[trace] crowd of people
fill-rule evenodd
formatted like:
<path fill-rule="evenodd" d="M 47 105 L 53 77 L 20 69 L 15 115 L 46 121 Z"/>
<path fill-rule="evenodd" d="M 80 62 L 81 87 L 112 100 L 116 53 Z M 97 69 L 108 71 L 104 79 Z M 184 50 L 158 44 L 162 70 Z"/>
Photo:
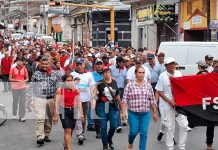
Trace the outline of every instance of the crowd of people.
<path fill-rule="evenodd" d="M 139 150 L 145 150 L 147 142 L 147 135 L 149 128 L 150 116 L 153 115 L 153 120 L 157 121 L 160 116 L 160 132 L 156 140 L 160 141 L 163 135 L 167 135 L 165 141 L 167 150 L 173 150 L 176 143 L 174 139 L 175 127 L 176 121 L 179 127 L 179 134 L 178 149 L 185 150 L 187 140 L 188 122 L 187 117 L 175 109 L 176 105 L 174 99 L 169 78 L 183 76 L 179 70 L 175 59 L 171 57 L 165 58 L 165 54 L 161 52 L 157 53 L 149 51 L 146 48 L 137 50 L 130 47 L 126 48 L 117 48 L 100 47 L 94 48 L 88 47 L 84 47 L 79 44 L 74 46 L 70 43 L 65 45 L 58 45 L 57 43 L 49 44 L 32 38 L 19 40 L 13 40 L 9 39 L 1 39 L 0 43 L 1 75 L 4 86 L 4 92 L 8 92 L 12 91 L 13 97 L 13 119 L 19 119 L 20 122 L 26 122 L 25 113 L 27 108 L 28 111 L 34 111 L 37 118 L 36 127 L 36 136 L 37 144 L 42 145 L 46 142 L 51 142 L 50 134 L 53 124 L 56 125 L 60 119 L 64 130 L 64 149 L 71 150 L 71 143 L 73 131 L 77 134 L 78 144 L 83 145 L 86 135 L 86 130 L 92 130 L 96 131 L 96 138 L 101 138 L 103 147 L 103 150 L 114 149 L 113 140 L 113 136 L 115 132 L 122 132 L 123 126 L 129 125 L 128 150 L 132 150 L 135 137 L 139 132 L 140 136 Z M 197 62 L 199 71 L 198 74 L 214 72 L 218 73 L 218 60 L 213 60 L 213 56 L 207 55 L 204 60 Z M 212 150 L 212 146 L 214 133 L 214 123 L 208 123 L 206 135 L 207 150 Z M 108 122 L 111 127 L 107 131 Z M 154 113 L 149 113 L 151 108 Z"/>

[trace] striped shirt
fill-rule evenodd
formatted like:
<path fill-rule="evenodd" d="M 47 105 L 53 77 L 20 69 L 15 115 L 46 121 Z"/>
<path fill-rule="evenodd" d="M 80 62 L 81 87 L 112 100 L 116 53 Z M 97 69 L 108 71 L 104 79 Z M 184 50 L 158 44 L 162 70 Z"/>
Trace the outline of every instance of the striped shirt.
<path fill-rule="evenodd" d="M 56 71 L 52 71 L 50 75 L 49 75 L 45 72 L 40 71 L 36 71 L 33 75 L 31 79 L 30 85 L 30 89 L 28 91 L 32 99 L 34 99 L 34 97 L 42 97 L 46 98 L 47 97 L 54 97 L 56 91 L 59 86 L 60 86 L 61 78 L 60 74 Z"/>
<path fill-rule="evenodd" d="M 153 92 L 151 85 L 145 82 L 144 83 L 140 88 L 139 84 L 138 86 L 135 81 L 128 83 L 127 86 L 125 88 L 123 98 L 123 103 L 127 103 L 128 109 L 134 112 L 146 112 L 150 111 L 150 107 L 152 104 L 156 104 Z"/>

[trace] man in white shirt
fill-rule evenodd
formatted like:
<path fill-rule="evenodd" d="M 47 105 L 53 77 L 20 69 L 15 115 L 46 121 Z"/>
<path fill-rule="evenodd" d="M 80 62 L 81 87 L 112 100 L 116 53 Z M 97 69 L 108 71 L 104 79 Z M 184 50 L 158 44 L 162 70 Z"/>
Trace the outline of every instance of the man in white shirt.
<path fill-rule="evenodd" d="M 127 83 L 129 83 L 131 81 L 135 81 L 135 70 L 137 67 L 141 67 L 142 66 L 145 70 L 145 75 L 144 80 L 149 83 L 151 83 L 151 76 L 150 72 L 146 66 L 142 65 L 142 60 L 138 58 L 136 59 L 135 60 L 135 65 L 131 67 L 130 67 L 127 73 L 126 80 L 127 78 Z"/>
<path fill-rule="evenodd" d="M 77 78 L 77 76 L 80 80 L 79 84 L 77 86 L 78 90 L 79 88 L 82 104 L 83 110 L 83 114 L 85 119 L 82 123 L 82 120 L 77 120 L 76 125 L 76 129 L 78 141 L 78 144 L 82 145 L 83 143 L 86 126 L 86 121 L 87 117 L 88 107 L 91 99 L 92 101 L 93 99 L 94 88 L 95 82 L 92 73 L 85 71 L 85 67 L 84 60 L 83 58 L 77 58 L 75 62 L 76 63 L 76 67 L 74 72 L 71 73 L 71 75 L 75 78 Z"/>
<path fill-rule="evenodd" d="M 165 59 L 165 61 L 166 71 L 161 74 L 159 78 L 158 82 L 156 86 L 156 89 L 160 97 L 159 108 L 161 115 L 162 131 L 165 131 L 166 137 L 166 144 L 167 150 L 174 150 L 174 139 L 173 141 L 175 130 L 175 121 L 176 121 L 179 127 L 179 142 L 178 146 L 179 150 L 185 150 L 185 146 L 187 141 L 187 132 L 188 124 L 187 117 L 180 113 L 179 113 L 175 110 L 175 106 L 176 106 L 172 92 L 170 80 L 171 77 L 181 77 L 182 75 L 175 67 L 175 59 L 171 57 L 169 57 Z"/>
<path fill-rule="evenodd" d="M 215 58 L 210 55 L 206 55 L 205 57 L 205 61 L 208 66 L 207 70 L 210 74 L 214 69 L 212 65 L 213 63 L 213 58 Z"/>

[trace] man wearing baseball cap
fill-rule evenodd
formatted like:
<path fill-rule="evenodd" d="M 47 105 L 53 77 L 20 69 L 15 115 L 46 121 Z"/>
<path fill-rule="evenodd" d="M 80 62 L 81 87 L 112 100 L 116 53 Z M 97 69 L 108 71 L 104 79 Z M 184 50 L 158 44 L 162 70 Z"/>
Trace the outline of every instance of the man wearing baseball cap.
<path fill-rule="evenodd" d="M 147 56 L 148 61 L 149 62 L 145 63 L 145 65 L 149 70 L 151 74 L 151 83 L 154 93 L 156 92 L 155 87 L 157 83 L 159 77 L 161 73 L 161 66 L 155 62 L 155 55 L 150 53 L 148 53 Z"/>
<path fill-rule="evenodd" d="M 208 66 L 207 70 L 209 71 L 207 72 L 212 72 L 214 68 L 213 69 L 212 63 L 213 65 L 213 59 L 214 57 L 210 55 L 206 55 L 205 57 L 205 61 Z"/>
<path fill-rule="evenodd" d="M 178 146 L 179 150 L 185 150 L 186 140 L 187 142 L 187 136 L 188 122 L 187 117 L 182 114 L 178 112 L 174 109 L 176 105 L 174 99 L 172 92 L 170 80 L 169 78 L 172 77 L 181 77 L 182 75 L 180 71 L 176 70 L 176 66 L 175 68 L 176 63 L 174 58 L 170 57 L 169 57 L 165 59 L 165 61 L 166 71 L 162 73 L 161 74 L 157 83 L 156 88 L 157 92 L 160 97 L 159 104 L 159 108 L 161 115 L 161 131 L 159 131 L 163 134 L 165 130 L 166 137 L 166 141 L 165 141 L 167 149 L 168 150 L 173 150 L 174 148 L 174 141 L 175 125 L 175 121 L 176 121 L 179 127 L 179 142 Z"/>
<path fill-rule="evenodd" d="M 124 62 L 124 60 L 122 56 L 118 56 L 116 59 L 116 64 L 110 67 L 112 76 L 115 80 L 117 83 L 117 87 L 118 85 L 119 93 L 122 100 L 125 84 L 126 80 L 127 70 L 125 67 Z M 117 111 L 118 117 L 117 122 L 118 120 L 117 125 L 117 133 L 120 133 L 122 131 L 121 122 L 120 111 Z"/>
<path fill-rule="evenodd" d="M 88 124 L 87 129 L 90 131 L 96 131 L 96 138 L 101 138 L 100 129 L 100 120 L 96 119 L 93 120 L 93 114 L 92 116 L 93 112 L 92 114 L 93 110 L 93 107 L 92 109 L 90 105 L 88 112 Z M 94 63 L 95 72 L 94 70 L 92 73 L 93 77 L 97 85 L 102 79 L 103 81 L 103 74 L 102 76 L 103 68 L 103 61 L 99 58 L 97 58 Z"/>
<path fill-rule="evenodd" d="M 85 63 L 83 58 L 77 58 L 75 61 L 76 64 L 75 71 L 74 71 L 70 74 L 75 78 L 80 78 L 80 81 L 77 87 L 80 91 L 81 100 L 82 102 L 83 112 L 85 120 L 83 121 L 78 119 L 76 123 L 76 129 L 78 141 L 78 144 L 82 145 L 85 137 L 86 122 L 87 114 L 88 109 L 90 101 L 93 100 L 94 96 L 93 95 L 94 91 L 95 83 L 94 79 L 91 73 L 86 71 L 85 70 Z"/>

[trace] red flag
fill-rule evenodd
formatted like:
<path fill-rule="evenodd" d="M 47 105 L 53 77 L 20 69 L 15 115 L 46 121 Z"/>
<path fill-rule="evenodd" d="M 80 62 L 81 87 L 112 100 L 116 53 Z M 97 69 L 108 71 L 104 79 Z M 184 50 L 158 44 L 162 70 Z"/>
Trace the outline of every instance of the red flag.
<path fill-rule="evenodd" d="M 191 76 L 187 76 L 178 78 L 171 78 L 172 91 L 174 96 L 174 99 L 176 103 L 176 108 L 179 113 L 183 113 L 188 117 L 189 125 L 190 126 L 194 127 L 195 126 L 206 126 L 208 122 L 208 121 L 213 122 L 218 126 L 218 73 L 210 73 L 208 74 L 204 74 Z"/>
<path fill-rule="evenodd" d="M 212 73 L 208 74 L 204 74 L 191 76 L 186 76 L 178 78 L 171 78 L 171 81 L 174 98 L 177 106 L 188 106 L 193 105 L 202 104 L 202 99 L 207 97 L 211 97 L 211 99 L 215 99 L 213 98 L 218 97 L 218 73 Z M 212 103 L 212 101 L 208 101 L 211 103 Z"/>

